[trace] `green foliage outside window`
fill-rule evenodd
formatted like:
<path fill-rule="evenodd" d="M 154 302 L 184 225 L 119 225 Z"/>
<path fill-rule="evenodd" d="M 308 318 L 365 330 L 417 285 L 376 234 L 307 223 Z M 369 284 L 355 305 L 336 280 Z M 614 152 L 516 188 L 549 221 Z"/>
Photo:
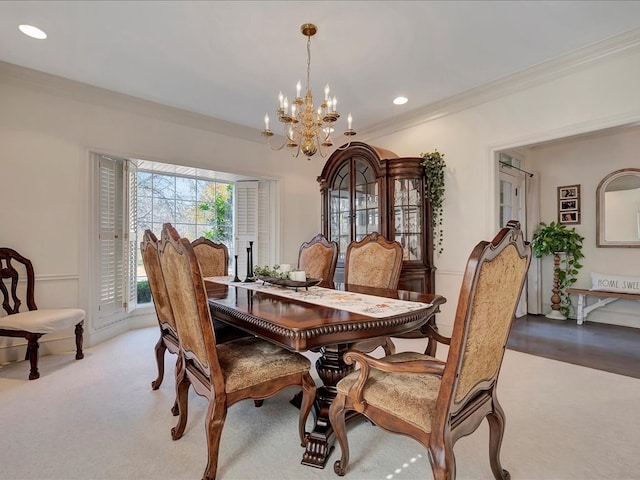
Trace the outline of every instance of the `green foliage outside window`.
<path fill-rule="evenodd" d="M 211 184 L 203 193 L 201 197 L 201 202 L 198 206 L 199 211 L 197 213 L 199 223 L 205 223 L 210 225 L 210 229 L 204 232 L 204 236 L 214 241 L 221 242 L 229 245 L 232 239 L 232 184 Z"/>
<path fill-rule="evenodd" d="M 148 280 L 137 281 L 137 302 L 140 304 L 147 303 L 151 303 L 151 294 Z"/>

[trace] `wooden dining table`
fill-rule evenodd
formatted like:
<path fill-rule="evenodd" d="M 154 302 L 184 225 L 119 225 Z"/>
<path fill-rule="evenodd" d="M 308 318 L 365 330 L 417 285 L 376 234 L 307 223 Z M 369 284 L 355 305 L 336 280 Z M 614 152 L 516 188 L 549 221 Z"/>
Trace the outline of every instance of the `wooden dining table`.
<path fill-rule="evenodd" d="M 273 286 L 257 284 L 235 283 L 226 278 L 207 277 L 205 281 L 212 318 L 225 322 L 292 351 L 301 352 L 311 351 L 320 353 L 315 368 L 323 384 L 317 390 L 315 405 L 315 425 L 309 436 L 301 464 L 320 468 L 324 467 L 333 449 L 334 436 L 328 415 L 329 406 L 336 395 L 336 383 L 353 370 L 355 366 L 344 363 L 343 355 L 356 342 L 377 337 L 392 336 L 418 331 L 426 324 L 435 325 L 435 315 L 446 299 L 440 295 L 401 290 L 390 290 L 350 285 L 336 285 L 336 289 L 327 289 L 312 287 L 298 295 L 283 296 Z M 325 294 L 329 296 L 335 291 L 351 293 L 345 295 L 357 294 L 356 300 L 365 299 L 371 303 L 371 311 L 382 311 L 390 306 L 408 305 L 410 309 L 400 313 L 394 310 L 390 316 L 362 314 L 345 308 L 314 303 L 308 300 Z M 418 302 L 421 304 L 407 304 L 403 302 Z"/>

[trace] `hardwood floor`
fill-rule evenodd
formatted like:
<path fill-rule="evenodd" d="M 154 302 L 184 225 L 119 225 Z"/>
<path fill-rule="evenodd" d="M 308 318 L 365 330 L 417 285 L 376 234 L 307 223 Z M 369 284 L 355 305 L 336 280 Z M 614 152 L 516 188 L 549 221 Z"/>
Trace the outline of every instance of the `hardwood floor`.
<path fill-rule="evenodd" d="M 584 325 L 577 325 L 575 320 L 556 320 L 548 319 L 542 315 L 529 315 L 515 319 L 506 348 L 521 352 L 632 377 L 640 378 L 640 328 L 621 327 L 585 321 Z"/>

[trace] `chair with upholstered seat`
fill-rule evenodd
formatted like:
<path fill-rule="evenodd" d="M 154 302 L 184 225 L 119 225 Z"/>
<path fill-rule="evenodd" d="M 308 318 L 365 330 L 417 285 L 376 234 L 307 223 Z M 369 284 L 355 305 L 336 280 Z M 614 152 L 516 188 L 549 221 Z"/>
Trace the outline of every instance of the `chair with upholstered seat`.
<path fill-rule="evenodd" d="M 145 230 L 140 247 L 143 264 L 145 269 L 160 331 L 160 336 L 155 346 L 155 353 L 158 372 L 158 376 L 152 383 L 153 390 L 157 390 L 163 381 L 164 373 L 164 356 L 166 350 L 177 355 L 179 351 L 179 342 L 177 330 L 173 313 L 166 290 L 160 264 L 158 253 L 158 239 L 151 230 Z"/>
<path fill-rule="evenodd" d="M 337 262 L 338 254 L 338 245 L 336 242 L 327 240 L 322 234 L 318 234 L 308 242 L 304 242 L 299 249 L 298 262 L 298 269 L 305 271 L 308 277 L 313 278 L 322 278 L 322 282 L 318 283 L 320 287 L 334 288 L 333 280 Z"/>
<path fill-rule="evenodd" d="M 203 277 L 207 277 L 228 276 L 229 253 L 227 246 L 222 243 L 216 242 L 204 237 L 200 237 L 191 243 L 196 257 L 200 265 L 201 272 Z M 217 319 L 213 317 L 213 322 L 216 335 L 216 339 L 217 343 L 224 343 L 228 341 L 249 336 L 250 334 Z M 260 401 L 255 403 L 259 405 Z"/>
<path fill-rule="evenodd" d="M 25 338 L 27 342 L 27 350 L 25 359 L 30 360 L 30 369 L 29 380 L 39 379 L 38 360 L 39 340 L 43 335 L 68 329 L 75 327 L 76 359 L 83 359 L 84 355 L 82 350 L 83 342 L 85 311 L 77 308 L 56 308 L 38 309 L 35 300 L 35 276 L 32 262 L 11 248 L 1 247 L 0 252 L 0 290 L 4 296 L 2 305 L 7 315 L 0 318 L 0 336 Z M 26 282 L 26 306 L 28 310 L 21 311 L 22 301 L 19 296 L 19 285 Z M 25 280 L 21 280 L 21 275 L 25 275 Z"/>
<path fill-rule="evenodd" d="M 398 241 L 389 241 L 383 236 L 374 232 L 365 236 L 362 240 L 350 243 L 347 249 L 345 258 L 344 277 L 345 284 L 396 290 L 398 286 L 403 259 L 403 248 Z M 384 349 L 386 356 L 395 352 L 395 346 L 389 337 L 381 337 L 358 342 L 353 348 L 368 353 L 380 346 Z"/>
<path fill-rule="evenodd" d="M 158 371 L 158 377 L 151 383 L 154 390 L 159 388 L 163 380 L 164 374 L 164 356 L 167 349 L 170 353 L 177 354 L 179 350 L 179 340 L 174 315 L 169 300 L 160 264 L 158 253 L 158 240 L 155 234 L 150 230 L 146 230 L 140 245 L 143 263 L 147 276 L 160 330 L 160 337 L 155 346 L 155 352 Z M 193 242 L 194 249 L 200 257 L 199 262 L 205 265 L 212 276 L 223 275 L 228 261 L 228 252 L 226 246 L 212 242 L 207 239 L 201 238 Z M 235 339 L 248 336 L 247 333 L 214 319 L 214 327 L 216 331 L 216 340 L 221 343 Z"/>
<path fill-rule="evenodd" d="M 314 401 L 316 388 L 310 373 L 311 363 L 308 358 L 256 337 L 243 338 L 222 344 L 216 344 L 215 332 L 212 325 L 207 295 L 199 264 L 189 241 L 180 237 L 173 227 L 165 225 L 162 232 L 159 250 L 160 261 L 180 340 L 179 365 L 176 388 L 179 411 L 179 421 L 172 431 L 172 436 L 175 441 L 183 436 L 187 420 L 187 401 L 189 388 L 192 384 L 196 393 L 207 398 L 209 402 L 205 423 L 208 453 L 208 460 L 203 479 L 214 479 L 217 471 L 219 445 L 228 407 L 243 399 L 265 399 L 290 386 L 302 387 L 302 402 L 299 413 L 298 429 L 301 445 L 306 445 L 305 423 Z"/>
<path fill-rule="evenodd" d="M 337 395 L 330 408 L 329 417 L 342 451 L 341 459 L 334 464 L 334 472 L 343 476 L 348 468 L 349 452 L 344 415 L 350 411 L 359 412 L 377 425 L 391 432 L 407 435 L 421 443 L 428 451 L 428 457 L 436 480 L 453 480 L 457 474 L 453 446 L 458 439 L 474 432 L 486 417 L 489 425 L 489 453 L 491 470 L 496 479 L 505 480 L 511 477 L 501 466 L 500 449 L 505 427 L 505 415 L 496 395 L 498 378 L 511 326 L 530 262 L 531 254 L 530 244 L 524 242 L 519 223 L 512 221 L 496 235 L 492 242 L 481 241 L 473 250 L 468 260 L 462 283 L 446 363 L 421 353 L 404 352 L 377 359 L 360 352 L 348 351 L 343 358 L 348 363 L 356 362 L 359 368 L 337 383 Z"/>

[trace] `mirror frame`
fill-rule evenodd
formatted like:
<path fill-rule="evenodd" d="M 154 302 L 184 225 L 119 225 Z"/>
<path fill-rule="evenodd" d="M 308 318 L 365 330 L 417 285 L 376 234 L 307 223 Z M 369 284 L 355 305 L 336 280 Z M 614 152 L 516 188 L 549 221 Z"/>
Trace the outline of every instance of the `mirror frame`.
<path fill-rule="evenodd" d="M 640 177 L 640 169 L 636 168 L 627 168 L 615 171 L 609 174 L 598 184 L 596 192 L 596 247 L 603 247 L 628 248 L 640 248 L 640 241 L 614 241 L 605 239 L 605 221 L 606 223 L 605 212 L 604 197 L 607 186 L 614 180 L 622 176 L 629 175 L 634 175 Z"/>

